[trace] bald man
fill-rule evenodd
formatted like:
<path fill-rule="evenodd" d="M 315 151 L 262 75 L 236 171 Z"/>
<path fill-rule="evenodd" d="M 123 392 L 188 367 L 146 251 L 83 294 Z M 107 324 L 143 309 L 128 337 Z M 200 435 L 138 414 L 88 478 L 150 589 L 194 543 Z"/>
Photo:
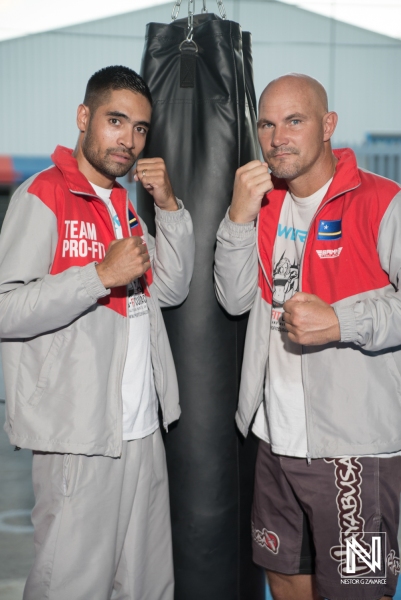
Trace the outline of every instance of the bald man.
<path fill-rule="evenodd" d="M 251 427 L 260 439 L 256 470 L 252 525 L 254 561 L 266 569 L 274 600 L 372 600 L 394 596 L 400 565 L 397 537 L 401 480 L 401 300 L 399 277 L 401 265 L 401 196 L 399 184 L 359 169 L 351 149 L 332 150 L 330 141 L 339 117 L 328 109 L 327 94 L 320 83 L 307 75 L 290 74 L 275 80 L 266 87 L 260 99 L 258 133 L 264 161 L 253 161 L 237 170 L 231 206 L 218 231 L 215 270 L 217 297 L 229 314 L 238 315 L 250 311 L 236 423 L 245 437 Z"/>

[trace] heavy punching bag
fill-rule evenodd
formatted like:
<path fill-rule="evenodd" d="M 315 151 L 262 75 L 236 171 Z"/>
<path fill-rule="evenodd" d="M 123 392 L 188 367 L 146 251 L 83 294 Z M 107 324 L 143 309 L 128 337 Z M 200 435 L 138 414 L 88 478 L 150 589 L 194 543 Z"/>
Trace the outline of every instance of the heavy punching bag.
<path fill-rule="evenodd" d="M 144 157 L 161 157 L 165 160 L 176 196 L 183 200 L 193 219 L 196 239 L 195 269 L 188 298 L 181 306 L 163 311 L 178 374 L 182 415 L 166 436 L 165 442 L 169 472 L 176 587 L 175 600 L 263 600 L 265 588 L 263 571 L 254 565 L 251 558 L 251 508 L 256 442 L 251 435 L 245 442 L 238 433 L 234 422 L 247 317 L 232 318 L 216 302 L 213 284 L 213 266 L 216 231 L 231 201 L 235 172 L 238 167 L 258 157 L 250 34 L 243 33 L 238 24 L 211 14 L 202 14 L 168 24 L 148 23 L 142 66 L 142 75 L 149 85 L 154 101 L 151 130 L 145 150 Z M 149 209 L 152 203 L 145 191 L 138 189 L 138 208 L 152 232 L 154 216 Z"/>

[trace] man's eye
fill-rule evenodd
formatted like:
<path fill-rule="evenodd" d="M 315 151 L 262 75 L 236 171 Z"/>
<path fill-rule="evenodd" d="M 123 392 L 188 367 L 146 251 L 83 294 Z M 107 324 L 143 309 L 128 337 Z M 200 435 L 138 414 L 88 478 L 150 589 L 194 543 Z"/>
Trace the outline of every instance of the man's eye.
<path fill-rule="evenodd" d="M 301 121 L 298 119 L 292 119 L 291 122 L 291 124 L 296 125 L 298 125 Z"/>
<path fill-rule="evenodd" d="M 141 134 L 144 135 L 148 134 L 147 133 L 147 129 L 143 127 L 140 127 L 140 126 L 136 128 L 136 131 Z"/>
<path fill-rule="evenodd" d="M 116 118 L 111 118 L 110 121 L 111 124 L 116 125 L 120 124 L 120 120 Z"/>

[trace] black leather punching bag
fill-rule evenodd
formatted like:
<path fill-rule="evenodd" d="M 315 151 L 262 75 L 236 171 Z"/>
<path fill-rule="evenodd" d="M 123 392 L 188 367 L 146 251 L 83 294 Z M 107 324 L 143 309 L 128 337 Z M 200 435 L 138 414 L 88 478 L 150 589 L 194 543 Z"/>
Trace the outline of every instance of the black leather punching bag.
<path fill-rule="evenodd" d="M 250 34 L 242 33 L 239 24 L 208 14 L 194 17 L 193 42 L 187 43 L 187 19 L 168 24 L 148 24 L 141 73 L 149 85 L 154 101 L 151 129 L 144 157 L 164 157 L 176 196 L 182 199 L 193 218 L 196 238 L 195 270 L 188 299 L 179 307 L 165 310 L 164 315 L 178 373 L 182 417 L 167 435 L 165 441 L 169 471 L 177 600 L 263 600 L 265 591 L 264 574 L 251 560 L 251 509 L 256 443 L 251 435 L 245 442 L 236 430 L 234 422 L 247 317 L 232 318 L 217 304 L 213 284 L 213 264 L 216 232 L 231 200 L 235 172 L 238 167 L 258 157 Z M 138 208 L 152 232 L 153 215 L 149 212 L 151 201 L 143 190 L 139 189 Z"/>

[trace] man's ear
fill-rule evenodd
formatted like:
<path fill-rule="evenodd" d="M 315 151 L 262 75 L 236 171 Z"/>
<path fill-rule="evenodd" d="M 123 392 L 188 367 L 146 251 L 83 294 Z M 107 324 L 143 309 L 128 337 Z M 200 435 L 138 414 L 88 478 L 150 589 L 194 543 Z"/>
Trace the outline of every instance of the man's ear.
<path fill-rule="evenodd" d="M 89 122 L 90 116 L 90 111 L 89 107 L 83 104 L 78 105 L 77 114 L 77 125 L 80 132 L 83 133 L 86 131 Z"/>
<path fill-rule="evenodd" d="M 326 142 L 330 140 L 335 130 L 338 120 L 338 114 L 332 111 L 325 114 L 323 118 L 323 124 L 324 136 L 323 140 Z"/>

